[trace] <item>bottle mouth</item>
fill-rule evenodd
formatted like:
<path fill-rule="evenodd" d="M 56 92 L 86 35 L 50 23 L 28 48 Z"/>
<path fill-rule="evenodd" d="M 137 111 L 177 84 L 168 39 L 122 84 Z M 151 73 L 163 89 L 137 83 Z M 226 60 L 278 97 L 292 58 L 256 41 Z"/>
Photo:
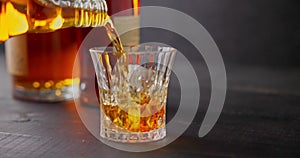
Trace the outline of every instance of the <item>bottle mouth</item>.
<path fill-rule="evenodd" d="M 82 9 L 91 11 L 102 12 L 107 12 L 108 8 L 105 0 L 33 0 L 37 3 L 44 6 L 51 7 L 51 6 L 53 7 L 57 6 L 62 7 L 66 7 L 78 9 Z"/>
<path fill-rule="evenodd" d="M 172 54 L 176 54 L 177 50 L 175 48 L 166 46 L 156 45 L 142 45 L 138 46 L 127 46 L 123 47 L 123 48 L 127 55 L 136 55 L 153 54 L 168 53 Z M 90 53 L 98 54 L 102 54 L 106 53 L 111 54 L 115 54 L 116 52 L 116 51 L 115 47 L 94 47 L 89 49 Z"/>

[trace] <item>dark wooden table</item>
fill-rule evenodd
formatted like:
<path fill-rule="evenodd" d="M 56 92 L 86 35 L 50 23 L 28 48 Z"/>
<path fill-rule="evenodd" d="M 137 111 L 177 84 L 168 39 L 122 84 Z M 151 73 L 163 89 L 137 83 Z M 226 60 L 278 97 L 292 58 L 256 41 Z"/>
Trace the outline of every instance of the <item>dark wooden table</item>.
<path fill-rule="evenodd" d="M 198 131 L 206 110 L 209 98 L 209 86 L 200 83 L 201 87 L 201 96 L 200 107 L 194 121 L 186 132 L 178 139 L 174 142 L 163 148 L 155 151 L 143 153 L 133 153 L 121 151 L 107 146 L 99 141 L 90 134 L 81 121 L 78 115 L 73 102 L 68 102 L 52 104 L 27 102 L 15 100 L 11 97 L 11 92 L 9 76 L 6 71 L 4 57 L 2 51 L 0 54 L 0 158 L 5 158 L 10 157 L 17 158 L 26 157 L 30 158 L 39 157 L 47 158 L 54 157 L 76 157 L 95 158 L 106 157 L 111 158 L 124 157 L 173 157 L 171 158 L 180 157 L 300 157 L 300 68 L 273 68 L 246 66 L 227 66 L 228 86 L 226 101 L 221 115 L 217 123 L 210 133 L 203 138 L 197 137 Z M 169 108 L 169 113 L 176 112 L 176 109 Z M 170 102 L 172 102 L 172 96 L 170 96 Z M 203 81 L 206 80 L 204 76 Z"/>

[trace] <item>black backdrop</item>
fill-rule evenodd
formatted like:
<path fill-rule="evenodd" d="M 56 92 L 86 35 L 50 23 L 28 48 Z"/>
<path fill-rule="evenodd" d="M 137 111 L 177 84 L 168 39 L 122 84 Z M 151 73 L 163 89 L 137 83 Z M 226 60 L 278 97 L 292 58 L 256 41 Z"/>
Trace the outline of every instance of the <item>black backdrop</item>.
<path fill-rule="evenodd" d="M 163 6 L 173 8 L 188 14 L 201 23 L 210 33 L 216 42 L 222 54 L 226 64 L 233 63 L 250 65 L 273 66 L 300 66 L 300 1 L 296 0 L 141 0 L 141 5 Z M 148 30 L 142 30 L 142 39 L 145 41 L 158 40 L 180 47 L 182 52 L 186 54 L 191 59 L 199 60 L 201 57 L 195 57 L 195 51 L 189 43 L 175 34 L 160 30 Z"/>
<path fill-rule="evenodd" d="M 300 66 L 300 1 L 296 0 L 141 0 L 141 6 L 163 6 L 173 8 L 188 14 L 201 23 L 209 32 L 215 40 L 222 54 L 226 64 L 233 63 L 252 65 L 287 66 Z M 192 60 L 202 60 L 200 56 L 195 55 L 195 49 L 186 41 L 174 33 L 153 29 L 144 29 L 142 32 L 142 42 L 153 41 L 160 41 L 168 44 L 175 45 Z M 3 44 L 0 44 L 0 49 L 3 49 Z"/>

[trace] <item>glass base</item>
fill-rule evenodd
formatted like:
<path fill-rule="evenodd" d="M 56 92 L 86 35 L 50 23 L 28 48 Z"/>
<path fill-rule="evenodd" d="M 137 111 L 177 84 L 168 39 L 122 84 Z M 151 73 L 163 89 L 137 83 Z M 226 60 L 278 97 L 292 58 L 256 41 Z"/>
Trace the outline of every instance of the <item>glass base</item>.
<path fill-rule="evenodd" d="M 64 88 L 56 89 L 25 89 L 24 87 L 16 86 L 13 89 L 13 97 L 17 99 L 32 101 L 47 102 L 55 102 L 68 101 L 73 99 L 73 86 L 65 86 Z"/>
<path fill-rule="evenodd" d="M 101 137 L 112 141 L 126 143 L 136 143 L 151 142 L 163 139 L 166 135 L 166 128 L 164 127 L 162 127 L 158 129 L 153 130 L 149 132 L 123 132 L 117 131 L 113 129 L 107 128 L 104 127 L 104 128 L 100 130 L 100 135 Z"/>

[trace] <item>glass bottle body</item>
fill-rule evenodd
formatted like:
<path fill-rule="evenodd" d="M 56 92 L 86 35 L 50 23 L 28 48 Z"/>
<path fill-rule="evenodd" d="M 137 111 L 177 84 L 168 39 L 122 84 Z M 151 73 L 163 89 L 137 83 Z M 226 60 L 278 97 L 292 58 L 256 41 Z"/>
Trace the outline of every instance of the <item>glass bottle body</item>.
<path fill-rule="evenodd" d="M 93 7 L 93 5 L 87 5 L 90 7 L 78 7 L 74 4 L 69 4 L 70 6 L 62 6 L 41 0 L 18 0 L 4 1 L 0 0 L 1 5 L 0 10 L 0 41 L 6 41 L 9 37 L 23 34 L 29 32 L 40 33 L 51 32 L 60 29 L 74 26 L 75 27 L 92 27 L 103 26 L 109 19 L 107 12 L 106 2 L 102 0 L 94 1 L 97 5 L 97 7 Z M 88 0 L 86 3 L 90 1 Z"/>

